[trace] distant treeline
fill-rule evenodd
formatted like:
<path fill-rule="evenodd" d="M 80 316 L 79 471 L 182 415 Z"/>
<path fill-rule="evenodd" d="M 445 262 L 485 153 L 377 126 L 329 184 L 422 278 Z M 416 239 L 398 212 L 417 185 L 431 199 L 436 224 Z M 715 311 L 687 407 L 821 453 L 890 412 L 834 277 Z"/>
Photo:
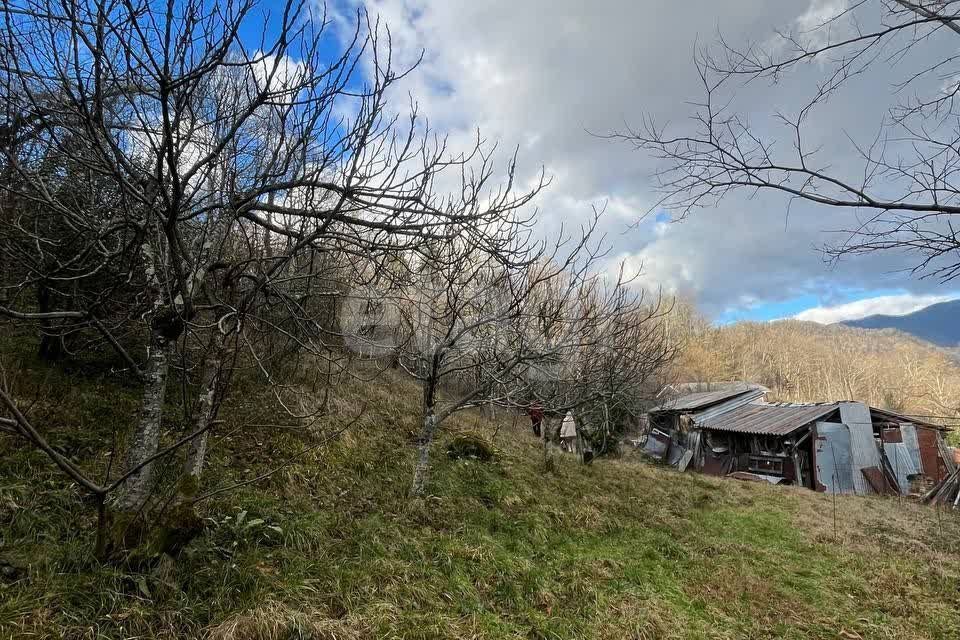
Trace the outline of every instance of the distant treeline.
<path fill-rule="evenodd" d="M 790 320 L 763 323 L 743 322 L 721 327 L 714 327 L 685 303 L 678 303 L 673 310 L 672 335 L 683 347 L 673 376 L 679 380 L 701 381 L 738 379 L 760 383 L 770 389 L 768 400 L 806 402 L 856 399 L 878 407 L 913 415 L 942 417 L 945 424 L 960 420 L 960 368 L 955 353 L 934 346 L 906 334 L 890 330 L 871 330 Z"/>

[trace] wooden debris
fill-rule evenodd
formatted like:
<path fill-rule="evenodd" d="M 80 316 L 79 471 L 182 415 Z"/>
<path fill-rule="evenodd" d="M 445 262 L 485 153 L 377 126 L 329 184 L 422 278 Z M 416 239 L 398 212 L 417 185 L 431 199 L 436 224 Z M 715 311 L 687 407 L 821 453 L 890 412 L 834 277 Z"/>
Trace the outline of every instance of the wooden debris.
<path fill-rule="evenodd" d="M 947 505 L 956 508 L 960 503 L 960 469 L 956 469 L 953 473 L 929 490 L 921 499 L 925 502 Z"/>

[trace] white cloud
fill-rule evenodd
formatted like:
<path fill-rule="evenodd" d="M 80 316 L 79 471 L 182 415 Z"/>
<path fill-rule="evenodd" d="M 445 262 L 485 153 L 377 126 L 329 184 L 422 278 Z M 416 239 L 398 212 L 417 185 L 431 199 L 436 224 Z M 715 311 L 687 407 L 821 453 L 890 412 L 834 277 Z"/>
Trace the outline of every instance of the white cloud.
<path fill-rule="evenodd" d="M 253 80 L 258 90 L 264 88 L 279 92 L 300 88 L 307 79 L 309 70 L 303 62 L 296 60 L 289 56 L 267 55 L 258 51 L 254 56 L 257 61 L 251 66 Z"/>
<path fill-rule="evenodd" d="M 938 295 L 937 282 L 916 280 L 904 271 L 916 263 L 915 257 L 886 252 L 828 265 L 817 248 L 838 238 L 824 233 L 831 229 L 857 227 L 854 213 L 794 203 L 787 218 L 788 200 L 773 194 L 733 194 L 714 208 L 695 212 L 682 224 L 665 224 L 651 219 L 630 227 L 658 198 L 651 175 L 660 167 L 654 158 L 594 135 L 641 124 L 644 114 L 680 133 L 702 90 L 692 59 L 695 45 L 703 45 L 719 29 L 730 42 L 765 42 L 775 30 L 807 31 L 848 7 L 848 0 L 747 0 L 724 4 L 722 12 L 712 0 L 644 2 L 557 0 L 548 4 L 510 0 L 342 0 L 338 15 L 349 16 L 360 3 L 390 27 L 396 65 L 403 68 L 424 53 L 423 63 L 399 86 L 393 108 L 404 109 L 408 90 L 433 128 L 450 136 L 450 148 L 468 148 L 477 130 L 505 156 L 518 148 L 519 184 L 526 184 L 543 166 L 554 181 L 537 202 L 546 232 L 579 225 L 591 215 L 593 206 L 608 206 L 603 226 L 614 255 L 645 268 L 644 285 L 691 297 L 710 315 L 799 297 L 848 290 L 905 290 L 917 295 Z M 831 167 L 857 175 L 861 167 L 845 136 L 869 145 L 890 103 L 890 74 L 865 74 L 851 92 L 835 95 L 828 111 L 809 114 L 809 148 L 821 148 Z M 775 112 L 794 113 L 807 99 L 816 79 L 808 75 L 800 86 L 789 77 L 772 87 L 756 82 L 739 94 L 736 106 L 764 133 L 782 141 L 788 152 L 791 134 L 769 116 Z M 830 26 L 834 38 L 850 21 L 846 17 Z"/>
<path fill-rule="evenodd" d="M 871 315 L 880 314 L 897 316 L 911 313 L 927 306 L 955 298 L 957 295 L 920 295 L 903 294 L 874 297 L 834 306 L 821 306 L 810 309 L 795 315 L 794 319 L 827 324 L 859 319 Z"/>
<path fill-rule="evenodd" d="M 805 40 L 807 45 L 820 47 L 826 44 L 836 35 L 845 35 L 848 31 L 848 25 L 845 20 L 841 25 L 838 19 L 842 16 L 848 5 L 847 0 L 812 0 L 807 10 L 797 18 L 796 23 L 799 32 L 799 36 Z"/>

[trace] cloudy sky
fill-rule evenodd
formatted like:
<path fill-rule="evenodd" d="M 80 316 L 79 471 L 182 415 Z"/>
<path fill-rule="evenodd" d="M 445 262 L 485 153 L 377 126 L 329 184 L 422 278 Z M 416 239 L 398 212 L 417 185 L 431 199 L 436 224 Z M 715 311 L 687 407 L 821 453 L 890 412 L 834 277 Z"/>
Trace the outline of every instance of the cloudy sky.
<path fill-rule="evenodd" d="M 553 183 L 540 199 L 545 230 L 586 218 L 593 206 L 606 206 L 605 228 L 616 258 L 642 267 L 646 284 L 689 297 L 716 322 L 794 316 L 827 322 L 874 313 L 903 313 L 959 294 L 950 287 L 905 273 L 916 258 L 892 252 L 828 263 L 817 248 L 838 238 L 836 230 L 850 226 L 852 213 L 791 204 L 778 194 L 739 195 L 676 223 L 658 209 L 643 217 L 658 200 L 651 174 L 659 165 L 644 153 L 597 136 L 640 123 L 644 115 L 683 128 L 701 91 L 693 60 L 695 45 L 715 42 L 719 32 L 731 42 L 770 42 L 776 30 L 802 31 L 843 8 L 845 0 L 685 0 L 594 0 L 368 0 L 362 4 L 391 28 L 395 56 L 401 64 L 425 56 L 405 86 L 435 128 L 465 142 L 478 128 L 487 140 L 498 140 L 501 149 L 518 148 L 522 168 L 532 176 L 544 166 Z M 847 139 L 870 142 L 893 99 L 888 71 L 854 82 L 811 120 L 812 134 L 842 170 L 857 171 Z M 737 109 L 767 128 L 772 110 L 795 111 L 809 88 L 815 65 L 804 76 L 773 86 L 755 86 L 739 95 Z M 344 16 L 359 2 L 342 0 L 333 7 Z M 952 43 L 932 43 L 925 55 L 934 56 Z M 788 133 L 769 128 L 774 137 Z"/>

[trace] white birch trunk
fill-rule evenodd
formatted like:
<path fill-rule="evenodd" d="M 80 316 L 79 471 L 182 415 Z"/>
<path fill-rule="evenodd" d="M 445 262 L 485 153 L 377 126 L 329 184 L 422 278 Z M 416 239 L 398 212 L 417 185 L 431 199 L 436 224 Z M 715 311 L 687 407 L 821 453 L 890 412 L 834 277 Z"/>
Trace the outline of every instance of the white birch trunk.
<path fill-rule="evenodd" d="M 160 441 L 162 417 L 171 347 L 171 342 L 155 328 L 152 332 L 151 346 L 145 369 L 145 381 L 139 421 L 132 434 L 128 449 L 126 469 L 132 470 L 157 453 Z M 151 462 L 130 476 L 125 483 L 117 504 L 119 511 L 131 512 L 138 511 L 149 497 L 152 489 L 153 472 L 155 462 Z"/>
<path fill-rule="evenodd" d="M 214 403 L 219 381 L 223 346 L 225 341 L 222 327 L 218 324 L 214 329 L 214 342 L 212 346 L 212 357 L 206 360 L 203 366 L 198 412 L 194 431 L 201 433 L 190 441 L 183 468 L 185 483 L 181 483 L 181 489 L 187 488 L 188 493 L 195 491 L 201 475 L 209 438 L 210 426 L 214 413 Z M 206 276 L 208 267 L 214 258 L 213 249 L 221 243 L 228 228 L 228 221 L 224 216 L 210 219 L 208 230 L 198 254 L 203 258 L 198 263 L 188 282 L 190 296 L 199 289 Z M 265 244 L 267 255 L 271 255 L 269 229 L 265 236 Z M 273 194 L 271 193 L 268 200 L 272 203 Z"/>
<path fill-rule="evenodd" d="M 429 454 L 437 424 L 436 417 L 432 410 L 424 414 L 422 429 L 417 446 L 417 454 L 411 491 L 411 495 L 415 497 L 421 497 L 425 495 L 427 483 L 429 478 Z"/>
<path fill-rule="evenodd" d="M 184 473 L 188 480 L 190 486 L 195 488 L 198 484 L 202 473 L 213 414 L 214 404 L 219 378 L 221 362 L 220 358 L 221 340 L 217 337 L 214 356 L 205 363 L 203 374 L 201 392 L 195 427 L 195 432 L 201 432 L 190 443 L 184 463 Z"/>

